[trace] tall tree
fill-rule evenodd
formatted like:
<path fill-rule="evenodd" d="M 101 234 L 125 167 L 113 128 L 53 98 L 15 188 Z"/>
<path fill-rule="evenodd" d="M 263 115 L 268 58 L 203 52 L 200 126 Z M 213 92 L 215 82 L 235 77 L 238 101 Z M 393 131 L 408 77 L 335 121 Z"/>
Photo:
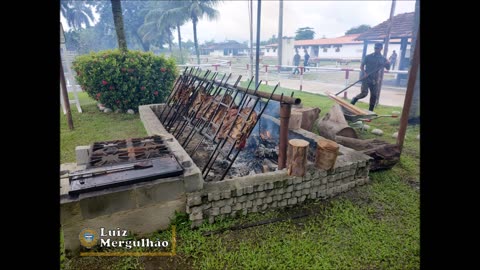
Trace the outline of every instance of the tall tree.
<path fill-rule="evenodd" d="M 178 3 L 171 1 L 167 2 L 161 2 L 156 8 L 151 10 L 146 14 L 145 19 L 144 27 L 152 27 L 156 28 L 159 32 L 170 32 L 170 28 L 176 28 L 178 36 L 178 41 L 181 59 L 182 63 L 183 61 L 181 33 L 180 26 L 187 22 L 191 18 L 185 13 L 178 13 L 175 9 L 178 5 Z M 171 38 L 169 43 L 171 45 Z M 149 29 L 143 29 L 145 31 Z"/>
<path fill-rule="evenodd" d="M 62 16 L 66 19 L 68 26 L 76 30 L 81 29 L 83 25 L 90 27 L 95 18 L 94 18 L 92 9 L 95 7 L 96 3 L 91 1 L 86 1 L 64 0 L 60 0 L 60 9 Z"/>
<path fill-rule="evenodd" d="M 200 57 L 198 45 L 197 30 L 197 26 L 199 19 L 205 16 L 210 20 L 215 19 L 219 16 L 219 12 L 213 7 L 220 1 L 216 0 L 191 0 L 189 1 L 175 1 L 176 7 L 169 10 L 170 14 L 177 14 L 180 18 L 181 14 L 187 14 L 191 20 L 193 25 L 193 29 L 195 50 L 197 58 L 197 63 L 200 64 Z"/>
<path fill-rule="evenodd" d="M 148 51 L 150 46 L 149 42 L 144 42 L 138 31 L 139 27 L 144 23 L 144 19 L 146 14 L 153 4 L 158 2 L 144 1 L 122 1 L 122 15 L 124 23 L 124 30 L 128 48 Z M 116 43 L 118 43 L 116 35 L 112 9 L 112 5 L 111 1 L 98 1 L 99 3 L 96 10 L 99 15 L 99 21 L 95 26 L 99 26 L 98 30 L 104 32 L 103 36 L 109 40 L 109 45 L 112 38 L 115 40 L 115 44 L 112 48 L 117 47 Z M 102 39 L 100 42 L 104 42 Z"/>
<path fill-rule="evenodd" d="M 295 40 L 310 40 L 314 38 L 315 33 L 311 27 L 303 27 L 296 30 Z"/>
<path fill-rule="evenodd" d="M 112 7 L 112 11 L 117 38 L 119 49 L 122 51 L 126 51 L 128 50 L 127 45 L 123 21 L 122 9 L 121 5 L 120 0 L 111 0 Z"/>
<path fill-rule="evenodd" d="M 357 34 L 363 33 L 371 29 L 371 26 L 364 24 L 360 25 L 356 27 L 353 27 L 346 31 L 344 35 Z"/>

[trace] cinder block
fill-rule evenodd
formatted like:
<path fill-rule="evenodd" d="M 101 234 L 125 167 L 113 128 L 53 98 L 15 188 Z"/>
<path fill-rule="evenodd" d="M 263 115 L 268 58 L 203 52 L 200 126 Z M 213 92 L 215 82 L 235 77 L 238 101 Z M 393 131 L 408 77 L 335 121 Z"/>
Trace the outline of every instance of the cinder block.
<path fill-rule="evenodd" d="M 295 197 L 288 199 L 288 205 L 293 205 L 297 203 L 297 198 Z"/>
<path fill-rule="evenodd" d="M 201 196 L 198 194 L 192 194 L 194 195 L 187 194 L 187 205 L 189 206 L 193 206 L 200 205 L 202 203 Z"/>
<path fill-rule="evenodd" d="M 225 191 L 224 190 L 222 194 L 224 195 L 222 196 L 224 199 L 228 199 L 231 198 L 231 191 L 229 190 Z"/>

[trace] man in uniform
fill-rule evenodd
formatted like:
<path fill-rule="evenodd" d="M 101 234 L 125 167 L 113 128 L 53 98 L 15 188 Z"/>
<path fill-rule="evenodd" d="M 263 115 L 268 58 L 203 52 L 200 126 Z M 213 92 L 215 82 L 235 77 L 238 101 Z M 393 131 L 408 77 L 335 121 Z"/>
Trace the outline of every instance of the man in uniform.
<path fill-rule="evenodd" d="M 354 105 L 358 100 L 363 98 L 368 95 L 368 89 L 370 89 L 370 96 L 369 111 L 373 111 L 376 101 L 378 93 L 378 81 L 380 69 L 383 67 L 390 71 L 390 62 L 386 58 L 382 56 L 381 51 L 383 49 L 383 45 L 380 43 L 376 43 L 374 47 L 374 53 L 367 55 L 363 60 L 360 67 L 362 73 L 364 77 L 362 82 L 361 89 L 361 93 L 354 97 L 350 103 Z"/>

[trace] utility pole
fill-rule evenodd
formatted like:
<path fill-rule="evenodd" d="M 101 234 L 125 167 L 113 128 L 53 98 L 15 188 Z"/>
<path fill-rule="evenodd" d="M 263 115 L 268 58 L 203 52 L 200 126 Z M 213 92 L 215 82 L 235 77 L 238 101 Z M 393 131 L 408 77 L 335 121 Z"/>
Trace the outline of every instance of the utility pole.
<path fill-rule="evenodd" d="M 259 66 L 260 46 L 260 32 L 261 12 L 261 0 L 258 0 L 257 3 L 258 3 L 257 10 L 257 23 L 256 50 L 256 60 L 255 79 L 255 88 L 258 84 L 259 78 Z"/>
<path fill-rule="evenodd" d="M 278 47 L 277 52 L 278 58 L 277 56 L 278 62 L 278 66 L 281 66 L 282 64 L 282 50 L 283 32 L 283 0 L 279 0 L 279 24 L 277 40 L 278 40 Z"/>
<path fill-rule="evenodd" d="M 393 25 L 393 21 L 396 3 L 396 0 L 392 0 L 392 4 L 391 7 L 389 24 L 387 28 L 387 32 L 386 35 L 383 56 L 388 59 L 387 57 L 388 49 L 389 42 L 391 33 L 391 29 Z M 381 68 L 378 85 L 378 89 L 377 98 L 375 104 L 375 106 L 377 106 L 379 102 L 380 94 L 383 81 L 384 72 L 384 68 Z"/>
<path fill-rule="evenodd" d="M 250 6 L 249 8 L 250 30 L 250 78 L 254 77 L 253 76 L 253 0 L 250 0 L 249 2 Z"/>

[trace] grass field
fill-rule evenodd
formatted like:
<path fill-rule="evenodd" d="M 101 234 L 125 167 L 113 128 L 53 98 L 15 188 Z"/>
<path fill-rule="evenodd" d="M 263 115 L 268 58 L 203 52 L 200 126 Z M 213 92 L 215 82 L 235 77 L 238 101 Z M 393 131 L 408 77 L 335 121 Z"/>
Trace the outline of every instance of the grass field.
<path fill-rule="evenodd" d="M 420 132 L 420 126 L 412 126 L 408 128 L 403 152 L 400 162 L 390 170 L 370 173 L 371 183 L 342 194 L 326 201 L 308 201 L 302 205 L 287 209 L 250 214 L 236 219 L 228 219 L 212 224 L 205 224 L 196 230 L 190 230 L 190 222 L 186 215 L 178 214 L 173 223 L 177 228 L 177 255 L 173 257 L 84 257 L 62 258 L 64 269 L 420 269 L 420 191 L 419 165 L 420 160 L 419 141 L 415 138 Z M 61 112 L 61 150 L 62 162 L 74 162 L 74 146 L 88 144 L 95 141 L 147 135 L 137 115 L 107 114 L 98 111 L 94 102 L 81 93 L 83 114 L 73 112 L 74 132 L 68 130 L 65 118 Z M 303 218 L 254 227 L 242 230 L 228 230 L 222 233 L 205 236 L 204 233 L 240 224 L 244 224 L 276 217 L 288 216 L 300 212 L 307 212 L 311 214 Z M 334 103 L 325 96 L 295 91 L 295 97 L 301 98 L 304 107 L 317 106 L 321 108 L 322 117 Z M 393 143 L 395 139 L 390 136 L 399 127 L 399 118 L 379 118 L 368 125 L 384 130 L 384 135 L 380 139 Z M 172 234 L 170 230 L 156 232 L 149 236 L 152 240 L 169 238 Z M 379 114 L 389 114 L 402 108 L 380 106 L 375 110 Z M 367 131 L 356 130 L 362 138 L 379 138 Z M 278 90 L 290 96 L 291 90 L 282 88 Z M 369 104 L 358 102 L 357 106 L 366 109 Z M 262 85 L 261 91 L 270 91 L 271 87 Z"/>
<path fill-rule="evenodd" d="M 133 115 L 121 113 L 122 114 L 100 112 L 96 105 L 96 101 L 88 97 L 85 92 L 79 92 L 79 98 L 83 113 L 78 113 L 75 106 L 71 106 L 72 116 L 74 126 L 74 130 L 70 131 L 67 122 L 66 117 L 60 110 L 60 121 L 61 125 L 60 129 L 61 135 L 60 137 L 61 163 L 71 162 L 75 162 L 75 146 L 89 145 L 95 142 L 109 140 L 142 136 L 146 136 L 147 134 L 139 118 L 138 114 Z"/>

